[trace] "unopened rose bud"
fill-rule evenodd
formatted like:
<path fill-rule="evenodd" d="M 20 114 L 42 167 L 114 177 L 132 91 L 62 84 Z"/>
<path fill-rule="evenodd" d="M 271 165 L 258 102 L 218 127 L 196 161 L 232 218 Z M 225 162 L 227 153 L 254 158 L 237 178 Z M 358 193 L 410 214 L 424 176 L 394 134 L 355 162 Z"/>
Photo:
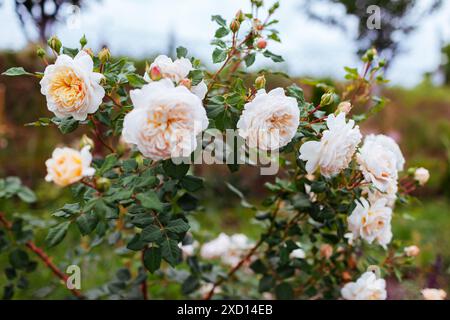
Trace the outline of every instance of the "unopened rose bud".
<path fill-rule="evenodd" d="M 280 4 L 279 4 L 278 0 L 277 2 L 275 2 L 269 10 L 270 11 L 268 11 L 271 16 L 277 9 L 278 9 Z"/>
<path fill-rule="evenodd" d="M 340 103 L 339 104 L 336 111 L 337 111 L 336 113 L 338 114 L 342 112 L 346 114 L 347 114 L 351 111 L 352 107 L 351 103 L 348 101 L 344 101 Z"/>
<path fill-rule="evenodd" d="M 256 7 L 260 7 L 263 6 L 263 0 L 251 0 L 251 3 L 255 5 Z"/>
<path fill-rule="evenodd" d="M 266 85 L 266 79 L 264 75 L 259 75 L 255 80 L 255 86 L 256 90 L 264 89 Z"/>
<path fill-rule="evenodd" d="M 192 85 L 192 81 L 190 79 L 186 78 L 184 79 L 182 79 L 179 83 L 179 85 L 185 86 L 186 88 L 191 89 Z"/>
<path fill-rule="evenodd" d="M 384 67 L 386 64 L 386 60 L 384 59 L 380 59 L 378 63 L 379 67 Z"/>
<path fill-rule="evenodd" d="M 87 44 L 87 40 L 84 34 L 83 36 L 80 40 L 79 42 L 81 46 L 81 48 L 85 48 L 83 47 Z"/>
<path fill-rule="evenodd" d="M 94 149 L 95 143 L 94 145 L 94 141 L 85 134 L 84 134 L 80 140 L 80 149 L 81 149 L 86 146 L 89 146 L 91 150 Z"/>
<path fill-rule="evenodd" d="M 48 46 L 57 53 L 59 54 L 60 50 L 61 50 L 62 44 L 60 40 L 55 36 L 52 36 L 47 42 Z"/>
<path fill-rule="evenodd" d="M 93 58 L 94 57 L 94 53 L 93 53 L 92 49 L 88 48 L 84 48 L 83 51 L 85 52 Z"/>
<path fill-rule="evenodd" d="M 144 163 L 144 157 L 140 154 L 138 154 L 135 159 L 138 166 L 141 167 Z"/>
<path fill-rule="evenodd" d="M 96 179 L 96 186 L 99 191 L 104 192 L 110 189 L 111 183 L 110 179 L 103 177 L 99 177 L 101 178 Z"/>
<path fill-rule="evenodd" d="M 158 66 L 155 66 L 151 67 L 148 73 L 152 81 L 157 81 L 161 79 L 162 78 L 162 74 L 160 68 Z"/>
<path fill-rule="evenodd" d="M 46 54 L 45 50 L 41 47 L 38 47 L 36 51 L 37 56 L 41 58 L 44 58 Z"/>
<path fill-rule="evenodd" d="M 430 177 L 430 174 L 428 170 L 422 167 L 421 168 L 417 168 L 414 173 L 414 178 L 421 186 L 425 185 L 428 181 Z"/>
<path fill-rule="evenodd" d="M 320 256 L 326 259 L 329 259 L 331 257 L 333 253 L 333 249 L 331 245 L 327 244 L 322 244 L 320 248 Z"/>
<path fill-rule="evenodd" d="M 264 27 L 259 19 L 254 19 L 253 21 L 253 25 L 256 30 L 259 31 L 263 30 Z"/>
<path fill-rule="evenodd" d="M 231 31 L 234 33 L 235 33 L 239 30 L 240 26 L 240 22 L 236 19 L 235 19 L 231 22 L 230 27 Z"/>
<path fill-rule="evenodd" d="M 363 61 L 368 62 L 370 62 L 374 60 L 374 59 L 377 55 L 377 50 L 374 48 L 372 48 L 367 50 L 363 57 Z"/>
<path fill-rule="evenodd" d="M 323 106 L 331 105 L 334 101 L 334 97 L 333 93 L 324 93 L 321 98 L 320 105 Z"/>
<path fill-rule="evenodd" d="M 245 20 L 245 16 L 242 11 L 243 10 L 240 10 L 236 13 L 235 18 L 235 19 L 241 23 Z"/>
<path fill-rule="evenodd" d="M 100 61 L 102 64 L 110 60 L 111 58 L 111 54 L 108 48 L 105 47 L 99 52 L 98 57 Z"/>
<path fill-rule="evenodd" d="M 257 41 L 256 47 L 257 45 L 257 48 L 261 49 L 265 49 L 267 45 L 267 41 L 265 39 L 261 38 Z"/>
<path fill-rule="evenodd" d="M 419 255 L 420 251 L 419 247 L 413 245 L 411 246 L 405 247 L 404 250 L 405 255 L 409 257 L 415 257 Z"/>
<path fill-rule="evenodd" d="M 347 271 L 344 271 L 341 276 L 344 281 L 348 281 L 352 280 L 351 274 Z"/>

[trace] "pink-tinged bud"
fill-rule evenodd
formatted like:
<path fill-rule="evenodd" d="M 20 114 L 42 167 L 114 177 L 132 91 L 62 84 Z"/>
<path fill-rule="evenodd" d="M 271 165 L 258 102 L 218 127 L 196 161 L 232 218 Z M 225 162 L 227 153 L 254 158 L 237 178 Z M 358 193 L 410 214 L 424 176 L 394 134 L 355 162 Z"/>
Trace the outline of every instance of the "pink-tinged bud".
<path fill-rule="evenodd" d="M 240 26 L 240 24 L 239 20 L 235 19 L 231 22 L 230 27 L 231 31 L 234 33 L 235 33 L 239 30 Z"/>
<path fill-rule="evenodd" d="M 420 248 L 414 245 L 406 247 L 405 246 L 404 251 L 405 255 L 409 257 L 414 257 L 418 256 L 420 252 Z"/>
<path fill-rule="evenodd" d="M 255 89 L 257 90 L 264 89 L 266 85 L 266 80 L 264 75 L 260 75 L 262 76 L 258 76 L 255 80 Z"/>
<path fill-rule="evenodd" d="M 92 57 L 94 57 L 94 53 L 93 53 L 92 49 L 88 48 L 85 48 L 82 50 Z"/>
<path fill-rule="evenodd" d="M 243 10 L 240 10 L 236 13 L 235 18 L 235 19 L 239 21 L 240 23 L 244 21 L 245 20 L 245 16 L 242 11 Z"/>
<path fill-rule="evenodd" d="M 154 66 L 150 68 L 149 75 L 151 79 L 151 80 L 156 81 L 160 80 L 162 78 L 162 74 L 160 68 L 158 66 Z"/>
<path fill-rule="evenodd" d="M 192 86 L 192 81 L 190 79 L 186 78 L 184 79 L 183 79 L 179 82 L 179 86 L 180 85 L 184 86 L 190 90 Z"/>
<path fill-rule="evenodd" d="M 344 101 L 340 103 L 339 104 L 337 108 L 337 113 L 344 112 L 346 114 L 347 114 L 352 110 L 352 106 L 350 102 L 348 101 Z"/>
<path fill-rule="evenodd" d="M 328 259 L 332 256 L 333 252 L 333 247 L 331 245 L 327 244 L 322 244 L 320 248 L 320 256 L 326 259 Z"/>
<path fill-rule="evenodd" d="M 259 19 L 254 19 L 253 21 L 253 25 L 255 29 L 255 30 L 259 31 L 263 30 L 264 26 L 263 25 Z"/>
<path fill-rule="evenodd" d="M 261 49 L 265 49 L 267 46 L 267 41 L 265 39 L 261 38 L 257 41 L 256 47 L 257 45 L 257 48 Z"/>

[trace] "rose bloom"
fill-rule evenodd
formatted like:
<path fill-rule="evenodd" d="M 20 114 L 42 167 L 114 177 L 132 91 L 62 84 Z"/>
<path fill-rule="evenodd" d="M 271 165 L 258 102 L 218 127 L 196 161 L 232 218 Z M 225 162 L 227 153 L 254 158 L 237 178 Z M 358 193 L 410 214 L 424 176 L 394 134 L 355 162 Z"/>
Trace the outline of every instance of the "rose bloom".
<path fill-rule="evenodd" d="M 368 199 L 370 203 L 374 203 L 380 199 L 384 197 L 387 201 L 387 205 L 392 208 L 394 208 L 397 198 L 398 185 L 396 180 L 392 180 L 388 185 L 386 191 L 387 192 L 382 192 L 375 188 L 371 187 L 364 187 L 362 190 L 362 195 L 367 195 Z"/>
<path fill-rule="evenodd" d="M 95 169 L 91 167 L 92 156 L 89 150 L 89 146 L 86 146 L 80 151 L 65 147 L 63 148 L 56 148 L 53 152 L 52 157 L 45 162 L 47 169 L 46 181 L 51 181 L 60 186 L 66 186 L 75 183 L 85 177 L 94 175 Z"/>
<path fill-rule="evenodd" d="M 365 138 L 363 146 L 361 147 L 357 156 L 357 160 L 360 168 L 366 181 L 372 183 L 378 189 L 383 192 L 386 192 L 393 182 L 397 180 L 399 171 L 403 168 L 404 160 L 398 147 L 393 139 L 382 135 L 370 135 Z"/>
<path fill-rule="evenodd" d="M 205 243 L 202 247 L 200 251 L 200 255 L 205 259 L 213 259 L 220 258 L 223 263 L 228 265 L 233 266 L 237 265 L 246 254 L 253 244 L 250 241 L 244 234 L 235 234 L 231 236 L 222 233 L 216 238 L 209 242 Z"/>
<path fill-rule="evenodd" d="M 237 124 L 238 132 L 241 137 L 247 140 L 247 144 L 252 148 L 258 148 L 262 150 L 275 150 L 288 144 L 296 134 L 299 123 L 299 109 L 296 99 L 291 97 L 287 97 L 282 88 L 275 88 L 268 93 L 263 89 L 259 90 L 254 99 L 250 102 L 245 104 L 242 114 Z"/>
<path fill-rule="evenodd" d="M 404 248 L 404 253 L 409 257 L 414 257 L 419 255 L 420 251 L 419 247 L 413 245 Z"/>
<path fill-rule="evenodd" d="M 416 168 L 414 175 L 414 179 L 422 186 L 426 184 L 430 177 L 429 171 L 426 169 L 422 167 L 417 169 Z"/>
<path fill-rule="evenodd" d="M 357 146 L 361 140 L 361 134 L 358 126 L 355 126 L 354 120 L 345 121 L 345 113 L 341 113 L 336 116 L 330 114 L 327 119 L 327 124 L 328 130 L 323 131 L 321 141 L 309 141 L 303 144 L 300 148 L 300 159 L 306 161 L 306 170 L 309 174 L 314 173 L 318 167 L 322 175 L 328 178 L 338 174 L 338 173 L 347 168 L 356 150 Z"/>
<path fill-rule="evenodd" d="M 46 96 L 48 109 L 58 117 L 63 118 L 71 116 L 77 120 L 85 120 L 88 114 L 95 113 L 102 102 L 105 92 L 104 88 L 99 84 L 104 75 L 93 71 L 93 61 L 90 55 L 81 50 L 74 59 L 64 54 L 58 56 L 54 64 L 47 66 L 44 72 L 44 75 L 40 82 L 41 88 L 41 93 Z"/>
<path fill-rule="evenodd" d="M 386 287 L 386 283 L 384 279 L 378 279 L 374 273 L 369 271 L 362 274 L 360 278 L 355 282 L 351 282 L 346 284 L 341 290 L 341 294 L 344 299 L 349 300 L 385 300 L 387 297 Z"/>
<path fill-rule="evenodd" d="M 159 160 L 183 156 L 189 156 L 195 149 L 197 145 L 196 136 L 208 127 L 208 117 L 200 99 L 183 86 L 176 87 L 168 78 L 156 82 L 152 82 L 137 90 L 132 90 L 130 94 L 134 109 L 125 116 L 122 135 L 125 142 L 135 144 L 143 155 L 153 160 Z"/>
<path fill-rule="evenodd" d="M 159 72 L 162 78 L 166 78 L 171 80 L 177 85 L 182 84 L 184 80 L 186 80 L 190 72 L 193 68 L 192 64 L 190 60 L 186 58 L 181 58 L 174 61 L 170 58 L 164 55 L 159 55 L 150 66 L 149 70 L 156 68 Z M 207 86 L 203 80 L 198 84 L 189 88 L 193 93 L 203 100 L 207 92 Z M 149 82 L 152 81 L 147 72 L 144 74 L 144 79 Z"/>
<path fill-rule="evenodd" d="M 392 237 L 391 227 L 392 209 L 387 206 L 387 200 L 383 198 L 372 204 L 370 204 L 365 198 L 360 198 L 359 201 L 355 201 L 356 206 L 351 215 L 347 218 L 349 230 L 353 233 L 353 239 L 360 237 L 370 243 L 376 240 L 379 244 L 385 248 L 387 244 L 391 241 Z"/>
<path fill-rule="evenodd" d="M 441 289 L 427 288 L 422 290 L 421 291 L 421 292 L 425 300 L 445 300 L 447 296 L 447 293 L 443 290 Z"/>
<path fill-rule="evenodd" d="M 304 259 L 306 255 L 303 249 L 299 248 L 297 248 L 292 251 L 289 256 L 291 260 L 292 259 Z"/>

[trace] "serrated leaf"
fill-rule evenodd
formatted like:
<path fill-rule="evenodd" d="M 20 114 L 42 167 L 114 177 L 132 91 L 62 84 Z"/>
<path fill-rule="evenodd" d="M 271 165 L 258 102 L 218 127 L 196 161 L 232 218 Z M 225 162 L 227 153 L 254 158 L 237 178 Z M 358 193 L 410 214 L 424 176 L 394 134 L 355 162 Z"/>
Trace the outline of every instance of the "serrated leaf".
<path fill-rule="evenodd" d="M 230 30 L 228 28 L 224 27 L 221 27 L 217 29 L 215 33 L 215 38 L 220 38 L 224 37 L 229 34 Z"/>
<path fill-rule="evenodd" d="M 183 58 L 185 58 L 186 57 L 188 52 L 186 48 L 184 47 L 180 46 L 176 48 L 176 52 L 177 56 L 178 59 Z"/>
<path fill-rule="evenodd" d="M 157 195 L 154 191 L 149 191 L 145 193 L 141 193 L 136 195 L 136 199 L 140 201 L 141 205 L 146 208 L 149 209 L 155 210 L 159 212 L 163 210 L 163 205 L 161 201 L 159 199 Z"/>
<path fill-rule="evenodd" d="M 190 227 L 188 223 L 187 223 L 182 219 L 178 219 L 170 221 L 165 229 L 168 231 L 176 233 L 183 233 L 188 231 Z"/>
<path fill-rule="evenodd" d="M 22 186 L 20 190 L 19 190 L 17 194 L 21 200 L 28 203 L 32 203 L 36 201 L 36 196 L 34 192 L 30 189 L 28 187 Z"/>
<path fill-rule="evenodd" d="M 254 64 L 256 58 L 256 54 L 254 53 L 252 53 L 245 56 L 244 60 L 247 67 L 249 67 Z"/>
<path fill-rule="evenodd" d="M 162 242 L 161 247 L 162 256 L 171 266 L 175 266 L 179 260 L 181 256 L 181 250 L 178 246 L 178 242 L 172 239 L 166 239 Z"/>
<path fill-rule="evenodd" d="M 263 53 L 264 56 L 271 59 L 272 61 L 277 63 L 279 62 L 283 62 L 284 60 L 281 55 L 277 55 L 273 53 L 268 50 L 265 50 Z"/>
<path fill-rule="evenodd" d="M 158 227 L 154 225 L 149 225 L 143 229 L 140 237 L 141 241 L 148 243 L 151 242 L 156 242 L 162 239 L 162 232 L 159 227 Z"/>
<path fill-rule="evenodd" d="M 181 184 L 183 188 L 190 192 L 194 192 L 201 189 L 203 186 L 203 179 L 195 176 L 186 175 L 188 176 L 183 177 L 181 181 Z"/>
<path fill-rule="evenodd" d="M 2 73 L 2 75 L 9 76 L 16 76 L 29 75 L 33 75 L 33 74 L 26 71 L 25 71 L 23 67 L 15 67 L 11 68 Z"/>
<path fill-rule="evenodd" d="M 163 162 L 163 168 L 165 173 L 170 177 L 176 179 L 180 179 L 184 177 L 188 171 L 190 166 L 189 164 L 183 164 L 185 163 L 178 164 L 174 164 L 171 160 L 167 160 Z"/>
<path fill-rule="evenodd" d="M 50 229 L 45 240 L 46 243 L 48 247 L 53 247 L 60 243 L 64 238 L 71 223 L 71 221 L 65 221 L 51 228 Z"/>
<path fill-rule="evenodd" d="M 98 222 L 98 217 L 93 213 L 86 213 L 88 214 L 83 214 L 79 216 L 76 220 L 77 225 L 80 231 L 83 236 L 86 235 L 90 234 L 96 227 Z"/>
<path fill-rule="evenodd" d="M 219 15 L 213 15 L 211 18 L 212 21 L 214 21 L 220 25 L 220 26 L 225 27 L 226 25 L 226 20 Z"/>
<path fill-rule="evenodd" d="M 151 247 L 146 250 L 144 254 L 144 266 L 152 273 L 153 273 L 160 268 L 161 261 L 162 257 L 161 249 L 158 247 Z"/>
<path fill-rule="evenodd" d="M 219 48 L 215 48 L 213 52 L 212 57 L 213 63 L 219 63 L 225 61 L 227 57 L 227 51 Z"/>

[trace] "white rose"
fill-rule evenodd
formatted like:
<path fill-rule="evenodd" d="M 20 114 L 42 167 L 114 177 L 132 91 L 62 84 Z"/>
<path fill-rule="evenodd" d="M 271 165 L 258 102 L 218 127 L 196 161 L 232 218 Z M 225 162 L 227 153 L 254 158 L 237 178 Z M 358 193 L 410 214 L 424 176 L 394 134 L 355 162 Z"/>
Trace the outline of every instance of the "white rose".
<path fill-rule="evenodd" d="M 228 250 L 231 241 L 229 236 L 223 233 L 221 233 L 218 237 L 202 245 L 200 252 L 201 257 L 205 259 L 213 259 L 221 257 Z"/>
<path fill-rule="evenodd" d="M 421 291 L 421 292 L 425 300 L 445 300 L 447 296 L 447 293 L 443 290 L 441 289 L 427 288 L 422 290 Z"/>
<path fill-rule="evenodd" d="M 345 113 L 341 113 L 337 116 L 329 115 L 327 119 L 327 124 L 328 130 L 323 131 L 321 141 L 309 141 L 303 144 L 300 149 L 300 159 L 306 161 L 306 170 L 309 174 L 314 173 L 318 167 L 322 175 L 326 177 L 331 177 L 337 174 L 347 168 L 356 150 L 357 145 L 361 142 L 361 134 L 358 126 L 355 126 L 354 120 L 345 121 Z"/>
<path fill-rule="evenodd" d="M 387 201 L 387 205 L 392 208 L 394 208 L 397 197 L 398 185 L 396 180 L 392 180 L 387 187 L 386 192 L 382 192 L 377 189 L 368 187 L 364 187 L 362 191 L 362 195 L 367 195 L 370 203 L 374 203 L 380 199 L 384 197 Z"/>
<path fill-rule="evenodd" d="M 73 59 L 65 54 L 59 55 L 54 64 L 46 67 L 43 77 L 40 82 L 41 88 L 41 93 L 46 96 L 48 109 L 60 118 L 72 116 L 75 120 L 85 120 L 88 114 L 95 113 L 102 102 L 105 92 L 103 87 L 99 84 L 104 75 L 93 71 L 93 61 L 90 55 L 81 50 Z"/>
<path fill-rule="evenodd" d="M 172 157 L 189 156 L 197 145 L 196 136 L 208 127 L 208 117 L 200 99 L 183 86 L 174 87 L 173 83 L 168 78 L 156 82 L 152 82 L 137 90 L 132 90 L 130 94 L 134 109 L 125 116 L 122 135 L 125 141 L 136 145 L 141 153 L 148 158 L 155 160 L 167 159 Z"/>
<path fill-rule="evenodd" d="M 200 251 L 200 255 L 205 259 L 213 259 L 220 258 L 223 263 L 232 266 L 234 266 L 240 262 L 242 258 L 246 255 L 253 244 L 245 235 L 241 234 L 237 234 L 230 236 L 222 233 L 216 238 L 209 242 L 205 243 L 202 247 Z"/>
<path fill-rule="evenodd" d="M 391 151 L 395 156 L 396 162 L 396 167 L 399 172 L 403 171 L 405 160 L 402 153 L 400 148 L 396 142 L 395 141 L 395 140 L 388 136 L 381 134 L 375 135 L 371 134 L 373 135 L 368 135 L 365 139 L 365 141 L 371 140 L 376 143 L 382 145 L 387 149 Z"/>
<path fill-rule="evenodd" d="M 381 246 L 385 247 L 391 241 L 392 237 L 391 227 L 392 209 L 387 206 L 387 200 L 383 198 L 372 204 L 370 204 L 365 198 L 360 198 L 359 201 L 355 201 L 356 206 L 352 213 L 347 219 L 349 229 L 353 234 L 354 239 L 360 237 L 370 243 L 377 241 Z"/>
<path fill-rule="evenodd" d="M 188 257 L 194 255 L 195 250 L 198 246 L 198 242 L 196 241 L 192 242 L 194 243 L 182 245 L 184 244 L 180 243 L 178 245 L 181 250 L 184 257 Z"/>
<path fill-rule="evenodd" d="M 380 135 L 378 136 L 370 135 L 365 138 L 363 146 L 361 147 L 357 156 L 357 161 L 365 179 L 367 182 L 371 183 L 382 192 L 386 192 L 391 185 L 397 180 L 399 167 L 403 167 L 404 162 L 403 157 L 399 158 L 399 154 L 395 150 L 393 143 L 393 140 L 385 136 Z"/>
<path fill-rule="evenodd" d="M 47 169 L 46 181 L 51 181 L 60 186 L 66 186 L 75 183 L 85 177 L 94 175 L 96 169 L 90 167 L 92 160 L 92 156 L 89 150 L 89 146 L 86 146 L 80 151 L 65 147 L 63 148 L 56 148 L 53 152 L 52 157 L 45 162 Z"/>
<path fill-rule="evenodd" d="M 257 147 L 262 150 L 275 150 L 288 144 L 295 135 L 299 124 L 299 109 L 296 99 L 291 97 L 287 97 L 282 88 L 275 88 L 268 93 L 263 89 L 259 90 L 253 100 L 245 105 L 241 116 L 237 124 L 238 132 L 241 137 L 247 140 L 247 144 L 253 148 Z"/>
<path fill-rule="evenodd" d="M 346 284 L 341 290 L 341 294 L 344 299 L 349 300 L 385 300 L 387 297 L 386 287 L 386 283 L 384 279 L 377 279 L 376 275 L 372 272 L 364 272 L 361 276 L 356 282 L 351 282 Z"/>
<path fill-rule="evenodd" d="M 422 186 L 426 184 L 430 177 L 429 171 L 426 169 L 422 167 L 417 169 L 416 168 L 414 175 L 414 179 Z"/>
<path fill-rule="evenodd" d="M 405 251 L 406 256 L 410 257 L 414 257 L 419 255 L 420 251 L 419 247 L 413 245 L 404 248 L 404 253 Z"/>

